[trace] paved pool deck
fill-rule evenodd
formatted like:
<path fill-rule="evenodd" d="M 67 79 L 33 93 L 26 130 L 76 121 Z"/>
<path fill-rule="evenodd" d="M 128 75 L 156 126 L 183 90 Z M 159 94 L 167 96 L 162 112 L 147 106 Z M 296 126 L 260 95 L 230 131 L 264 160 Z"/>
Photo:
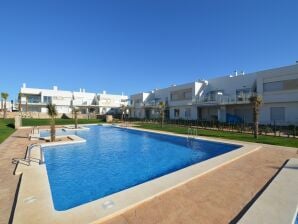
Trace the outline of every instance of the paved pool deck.
<path fill-rule="evenodd" d="M 124 213 L 102 223 L 107 224 L 135 224 L 139 223 L 146 224 L 158 223 L 165 224 L 177 223 L 198 224 L 217 224 L 236 223 L 249 206 L 250 202 L 255 198 L 262 189 L 279 170 L 289 158 L 298 158 L 297 149 L 274 146 L 264 145 L 261 149 L 255 152 L 249 154 L 241 158 L 187 183 L 179 187 L 129 210 Z"/>
<path fill-rule="evenodd" d="M 3 224 L 9 223 L 11 212 L 14 202 L 15 195 L 20 178 L 20 176 L 13 175 L 15 168 L 15 164 L 12 164 L 12 158 L 24 158 L 25 153 L 27 145 L 38 141 L 29 141 L 27 137 L 31 130 L 32 129 L 22 129 L 15 132 L 0 145 L 0 223 Z"/>
<path fill-rule="evenodd" d="M 297 149 L 267 145 L 263 145 L 261 149 L 221 167 L 209 173 L 195 179 L 185 184 L 133 208 L 102 223 L 109 224 L 148 223 L 226 223 L 236 221 L 241 213 L 249 203 L 277 172 L 287 159 L 292 158 L 298 158 Z M 23 158 L 25 154 L 27 145 L 34 141 L 28 141 L 27 136 L 31 129 L 23 129 L 15 132 L 4 142 L 0 146 L 0 224 L 9 222 L 11 213 L 20 176 L 13 176 L 15 165 L 11 163 L 12 158 Z"/>

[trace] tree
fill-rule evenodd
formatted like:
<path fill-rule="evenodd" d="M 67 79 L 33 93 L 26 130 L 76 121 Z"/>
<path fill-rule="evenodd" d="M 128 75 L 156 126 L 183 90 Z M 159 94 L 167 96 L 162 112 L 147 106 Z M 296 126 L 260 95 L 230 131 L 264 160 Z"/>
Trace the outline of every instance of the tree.
<path fill-rule="evenodd" d="M 22 94 L 20 91 L 18 94 L 18 111 L 21 112 L 22 108 Z"/>
<path fill-rule="evenodd" d="M 259 128 L 259 110 L 262 103 L 262 99 L 261 96 L 256 95 L 252 95 L 249 99 L 250 103 L 252 104 L 253 112 L 254 131 L 254 136 L 256 140 L 258 138 Z"/>
<path fill-rule="evenodd" d="M 164 120 L 165 108 L 165 104 L 162 100 L 160 103 L 159 101 L 158 108 L 160 113 L 161 121 L 161 126 L 162 128 L 164 124 Z"/>
<path fill-rule="evenodd" d="M 79 108 L 75 107 L 73 107 L 74 118 L 75 122 L 75 129 L 79 128 L 78 127 L 78 116 L 77 116 L 80 111 Z"/>
<path fill-rule="evenodd" d="M 121 119 L 123 123 L 124 119 L 124 118 L 126 114 L 126 110 L 127 108 L 123 103 L 121 106 Z"/>
<path fill-rule="evenodd" d="M 5 120 L 7 111 L 6 104 L 9 94 L 8 93 L 2 92 L 1 94 L 1 98 L 5 101 L 4 102 L 3 117 Z"/>
<path fill-rule="evenodd" d="M 26 114 L 28 111 L 28 96 L 25 96 L 26 100 Z"/>
<path fill-rule="evenodd" d="M 55 128 L 55 119 L 58 114 L 56 108 L 56 106 L 54 104 L 50 103 L 48 104 L 47 105 L 48 115 L 50 116 L 51 120 L 51 132 L 50 130 L 51 136 L 51 142 L 54 142 L 55 140 L 56 129 Z"/>

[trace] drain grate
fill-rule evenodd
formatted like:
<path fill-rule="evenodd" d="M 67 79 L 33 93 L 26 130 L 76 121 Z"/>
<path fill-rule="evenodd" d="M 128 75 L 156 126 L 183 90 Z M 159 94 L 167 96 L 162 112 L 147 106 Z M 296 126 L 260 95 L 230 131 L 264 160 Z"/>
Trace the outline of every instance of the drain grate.
<path fill-rule="evenodd" d="M 34 202 L 38 199 L 34 196 L 30 196 L 24 199 L 24 203 L 29 204 Z"/>
<path fill-rule="evenodd" d="M 102 205 L 103 209 L 109 209 L 113 207 L 114 207 L 115 203 L 114 202 L 109 200 L 110 201 L 105 201 Z"/>

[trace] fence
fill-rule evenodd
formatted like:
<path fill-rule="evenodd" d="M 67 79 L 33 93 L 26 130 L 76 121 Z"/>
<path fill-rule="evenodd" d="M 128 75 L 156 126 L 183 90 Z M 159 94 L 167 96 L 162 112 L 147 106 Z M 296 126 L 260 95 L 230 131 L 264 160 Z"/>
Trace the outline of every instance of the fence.
<path fill-rule="evenodd" d="M 226 123 L 215 121 L 194 120 L 177 119 L 173 120 L 164 120 L 164 124 L 167 125 L 190 127 L 193 127 L 201 129 L 212 130 L 225 131 L 241 133 L 246 133 L 253 134 L 254 124 L 242 122 L 243 123 Z M 259 135 L 267 135 L 285 137 L 298 137 L 298 126 L 294 125 L 278 125 L 274 123 L 272 124 L 259 124 Z M 127 118 L 126 121 L 147 123 L 160 124 L 162 120 L 158 119 L 145 119 Z"/>

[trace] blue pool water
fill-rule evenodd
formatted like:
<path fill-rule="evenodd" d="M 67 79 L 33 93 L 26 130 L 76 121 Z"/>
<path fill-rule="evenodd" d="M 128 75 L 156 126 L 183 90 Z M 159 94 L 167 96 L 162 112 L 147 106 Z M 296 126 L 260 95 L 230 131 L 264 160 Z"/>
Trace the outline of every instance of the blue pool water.
<path fill-rule="evenodd" d="M 45 147 L 45 159 L 51 191 L 55 209 L 60 211 L 69 209 L 145 182 L 188 166 L 208 159 L 230 151 L 240 147 L 239 145 L 234 145 L 198 140 L 189 141 L 185 138 L 125 129 L 103 126 L 90 126 L 90 131 L 69 131 L 67 134 L 76 134 L 88 141 L 86 143 L 49 147 Z M 66 132 L 58 131 L 58 134 L 65 134 Z M 43 135 L 48 135 L 48 133 L 43 133 Z"/>

